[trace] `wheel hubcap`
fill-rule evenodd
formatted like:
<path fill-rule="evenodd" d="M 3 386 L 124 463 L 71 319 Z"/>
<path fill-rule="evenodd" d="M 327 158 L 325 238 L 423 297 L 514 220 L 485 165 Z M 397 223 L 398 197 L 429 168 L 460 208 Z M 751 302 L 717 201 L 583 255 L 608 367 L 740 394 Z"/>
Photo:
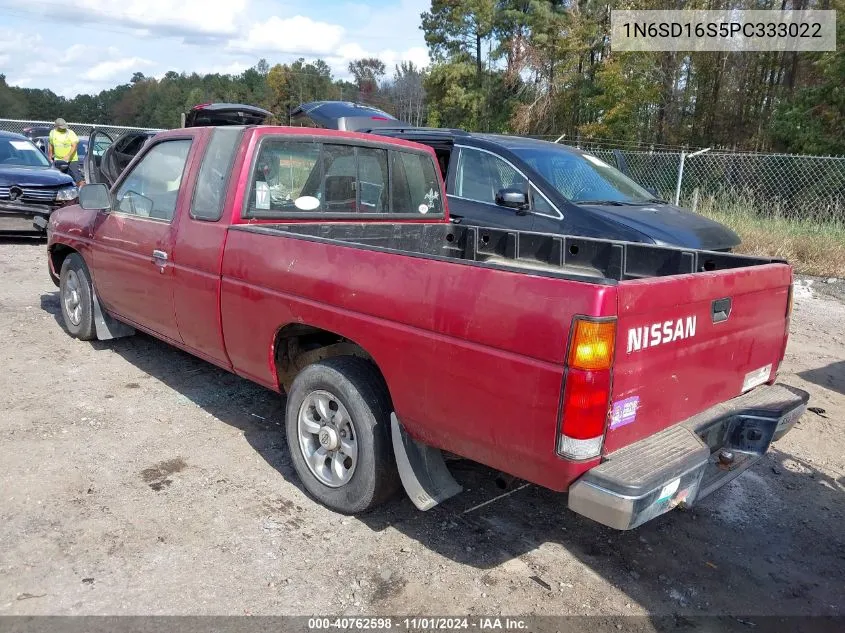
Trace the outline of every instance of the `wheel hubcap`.
<path fill-rule="evenodd" d="M 65 309 L 69 319 L 73 325 L 79 325 L 81 321 L 82 311 L 79 277 L 75 271 L 71 270 L 68 273 L 64 290 L 64 301 Z"/>
<path fill-rule="evenodd" d="M 305 398 L 299 410 L 297 423 L 299 446 L 311 473 L 322 483 L 330 487 L 340 487 L 350 480 L 357 464 L 358 450 L 357 435 L 350 416 L 344 405 L 330 392 L 319 390 L 311 393 Z"/>

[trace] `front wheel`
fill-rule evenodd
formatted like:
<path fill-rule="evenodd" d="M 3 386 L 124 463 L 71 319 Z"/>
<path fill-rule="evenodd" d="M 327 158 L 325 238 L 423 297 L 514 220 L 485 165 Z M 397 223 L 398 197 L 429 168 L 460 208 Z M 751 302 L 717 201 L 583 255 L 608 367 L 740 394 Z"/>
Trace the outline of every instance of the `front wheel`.
<path fill-rule="evenodd" d="M 93 292 L 89 273 L 84 261 L 80 255 L 74 253 L 67 256 L 63 261 L 60 272 L 60 301 L 64 323 L 66 328 L 71 335 L 81 340 L 91 340 L 95 338 L 95 327 L 93 313 Z"/>
<path fill-rule="evenodd" d="M 362 512 L 378 505 L 395 493 L 400 484 L 390 441 L 389 398 L 384 383 L 374 366 L 366 360 L 349 355 L 319 361 L 303 369 L 293 381 L 287 401 L 286 420 L 287 441 L 295 470 L 307 491 L 317 500 L 331 509 L 347 514 Z"/>

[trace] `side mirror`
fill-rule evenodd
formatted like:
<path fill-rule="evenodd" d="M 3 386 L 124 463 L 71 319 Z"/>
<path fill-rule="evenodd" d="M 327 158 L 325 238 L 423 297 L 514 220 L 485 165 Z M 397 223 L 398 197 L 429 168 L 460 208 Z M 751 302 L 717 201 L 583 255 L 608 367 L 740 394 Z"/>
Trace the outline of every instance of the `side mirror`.
<path fill-rule="evenodd" d="M 79 204 L 83 209 L 90 210 L 108 210 L 112 207 L 110 193 L 106 185 L 101 183 L 95 183 L 93 184 L 87 184 L 81 187 L 79 191 Z"/>
<path fill-rule="evenodd" d="M 527 193 L 519 189 L 513 188 L 506 188 L 498 191 L 495 198 L 497 205 L 509 208 L 516 210 L 518 215 L 523 215 L 527 212 L 529 205 Z"/>
<path fill-rule="evenodd" d="M 648 191 L 653 197 L 657 198 L 658 194 L 656 188 L 652 186 L 648 186 L 650 187 L 645 187 L 646 191 Z"/>
<path fill-rule="evenodd" d="M 69 164 L 67 161 L 61 160 L 54 160 L 53 167 L 64 173 L 68 173 Z"/>

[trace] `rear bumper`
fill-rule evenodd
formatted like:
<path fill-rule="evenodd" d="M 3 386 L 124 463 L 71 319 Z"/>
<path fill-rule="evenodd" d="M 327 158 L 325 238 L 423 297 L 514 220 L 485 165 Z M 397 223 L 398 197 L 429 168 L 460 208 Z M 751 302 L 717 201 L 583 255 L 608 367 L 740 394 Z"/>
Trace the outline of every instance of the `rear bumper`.
<path fill-rule="evenodd" d="M 788 432 L 805 411 L 809 397 L 805 391 L 777 384 L 762 387 L 710 409 L 666 430 L 607 455 L 603 463 L 587 472 L 570 487 L 568 501 L 570 509 L 607 526 L 621 530 L 631 529 L 682 504 L 690 506 L 732 480 L 764 455 L 771 443 Z"/>

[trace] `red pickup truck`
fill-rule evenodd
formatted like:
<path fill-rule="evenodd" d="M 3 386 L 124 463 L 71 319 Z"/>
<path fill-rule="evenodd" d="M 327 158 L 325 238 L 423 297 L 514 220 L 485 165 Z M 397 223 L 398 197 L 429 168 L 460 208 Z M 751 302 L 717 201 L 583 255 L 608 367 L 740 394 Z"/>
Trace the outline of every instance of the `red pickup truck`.
<path fill-rule="evenodd" d="M 693 504 L 755 462 L 804 413 L 808 394 L 775 382 L 788 336 L 793 272 L 785 262 L 730 254 L 595 239 L 471 227 L 450 222 L 442 178 L 432 149 L 411 142 L 349 132 L 266 126 L 192 127 L 158 133 L 110 187 L 98 183 L 82 187 L 79 204 L 56 211 L 49 221 L 49 273 L 60 292 L 64 324 L 79 339 L 109 339 L 141 330 L 286 396 L 286 434 L 293 464 L 307 491 L 337 512 L 356 513 L 378 505 L 404 485 L 416 506 L 425 510 L 461 490 L 445 467 L 444 451 L 554 490 L 567 491 L 569 508 L 613 528 L 630 529 L 681 504 Z"/>

